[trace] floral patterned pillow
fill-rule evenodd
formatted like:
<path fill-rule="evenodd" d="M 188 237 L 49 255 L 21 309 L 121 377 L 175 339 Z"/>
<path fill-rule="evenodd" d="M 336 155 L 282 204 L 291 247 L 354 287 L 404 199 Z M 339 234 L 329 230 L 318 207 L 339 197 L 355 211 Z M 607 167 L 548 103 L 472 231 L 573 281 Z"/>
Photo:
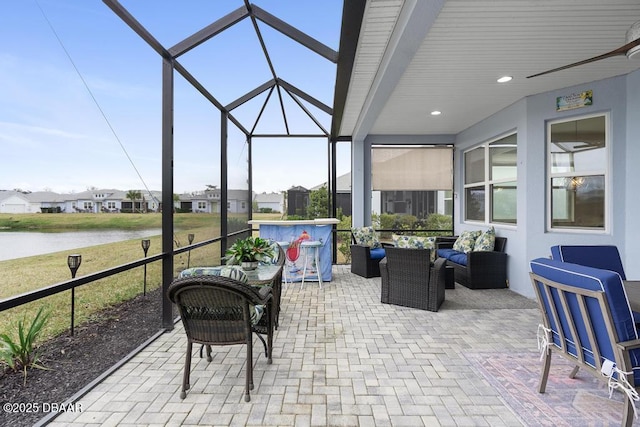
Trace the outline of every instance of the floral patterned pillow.
<path fill-rule="evenodd" d="M 485 231 L 476 239 L 473 251 L 493 251 L 495 246 L 495 231 L 494 227 L 490 227 L 489 229 Z"/>
<path fill-rule="evenodd" d="M 436 237 L 427 237 L 407 235 L 402 235 L 392 234 L 392 241 L 395 247 L 404 248 L 431 249 L 430 257 L 432 262 L 435 261 L 436 255 L 435 245 Z"/>
<path fill-rule="evenodd" d="M 280 252 L 280 247 L 286 242 L 279 242 L 271 241 L 270 248 L 272 251 L 272 257 L 264 257 L 260 262 L 261 265 L 273 265 L 278 264 Z M 287 249 L 283 247 L 283 250 Z M 285 244 L 288 246 L 288 243 Z"/>
<path fill-rule="evenodd" d="M 209 275 L 226 277 L 237 280 L 243 283 L 248 283 L 248 278 L 246 274 L 240 266 L 226 265 L 227 266 L 203 267 L 196 267 L 183 270 L 179 275 L 180 278 L 194 276 Z"/>
<path fill-rule="evenodd" d="M 470 252 L 474 250 L 475 242 L 482 232 L 479 230 L 475 231 L 463 231 L 459 236 L 453 245 L 453 249 L 457 251 L 466 253 Z"/>
<path fill-rule="evenodd" d="M 178 277 L 181 278 L 193 276 L 211 275 L 216 276 L 221 276 L 237 280 L 243 283 L 248 283 L 248 278 L 246 274 L 240 266 L 232 265 L 224 265 L 226 266 L 204 267 L 196 267 L 183 270 Z M 252 325 L 256 325 L 264 313 L 265 309 L 264 305 L 257 305 L 249 304 L 250 314 L 250 320 Z M 206 309 L 207 311 L 206 315 L 220 316 L 227 319 L 229 315 L 229 310 L 233 310 L 232 308 L 226 309 Z M 232 312 L 231 315 L 237 315 L 237 312 Z"/>
<path fill-rule="evenodd" d="M 366 246 L 373 248 L 378 248 L 382 246 L 379 241 L 378 234 L 371 225 L 365 227 L 353 228 L 352 232 L 356 241 L 356 244 Z"/>

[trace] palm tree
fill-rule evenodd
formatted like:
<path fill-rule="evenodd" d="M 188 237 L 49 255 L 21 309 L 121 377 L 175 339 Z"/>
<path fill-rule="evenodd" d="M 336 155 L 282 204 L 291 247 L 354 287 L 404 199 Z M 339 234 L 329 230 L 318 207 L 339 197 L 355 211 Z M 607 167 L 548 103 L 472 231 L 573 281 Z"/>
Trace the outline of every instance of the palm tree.
<path fill-rule="evenodd" d="M 136 210 L 135 206 L 135 202 L 136 200 L 141 198 L 142 196 L 140 191 L 138 190 L 129 190 L 126 195 L 128 199 L 132 200 L 132 211 L 134 214 Z"/>

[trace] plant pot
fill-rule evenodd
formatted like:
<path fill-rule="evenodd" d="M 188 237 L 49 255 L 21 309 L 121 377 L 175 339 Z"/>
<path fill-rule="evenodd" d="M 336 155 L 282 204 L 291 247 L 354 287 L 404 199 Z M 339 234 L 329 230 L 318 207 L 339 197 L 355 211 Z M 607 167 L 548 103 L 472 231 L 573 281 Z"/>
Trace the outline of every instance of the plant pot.
<path fill-rule="evenodd" d="M 258 265 L 258 261 L 254 261 L 246 262 L 248 261 L 244 261 L 241 263 L 241 267 L 242 269 L 247 271 L 254 270 L 256 269 Z"/>

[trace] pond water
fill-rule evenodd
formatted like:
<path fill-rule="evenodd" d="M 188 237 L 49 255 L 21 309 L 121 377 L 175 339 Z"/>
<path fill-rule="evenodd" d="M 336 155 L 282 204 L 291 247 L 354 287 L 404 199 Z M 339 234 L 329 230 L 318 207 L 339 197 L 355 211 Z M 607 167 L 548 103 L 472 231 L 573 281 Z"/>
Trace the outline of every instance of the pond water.
<path fill-rule="evenodd" d="M 0 232 L 0 261 L 45 254 L 59 251 L 68 250 L 133 239 L 161 235 L 161 228 L 156 229 L 136 230 L 107 230 L 60 232 Z"/>

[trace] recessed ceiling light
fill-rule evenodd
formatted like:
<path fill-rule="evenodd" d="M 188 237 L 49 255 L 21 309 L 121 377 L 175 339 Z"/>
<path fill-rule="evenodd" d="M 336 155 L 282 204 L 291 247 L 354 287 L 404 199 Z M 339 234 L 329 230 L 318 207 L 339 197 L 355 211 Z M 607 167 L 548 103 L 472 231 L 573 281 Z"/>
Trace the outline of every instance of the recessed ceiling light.
<path fill-rule="evenodd" d="M 439 111 L 435 110 L 437 111 L 432 111 L 430 114 L 433 116 L 437 116 L 442 114 L 441 111 Z"/>
<path fill-rule="evenodd" d="M 497 81 L 499 83 L 504 83 L 508 82 L 512 80 L 512 77 L 510 76 L 502 76 L 504 77 L 500 77 Z"/>

